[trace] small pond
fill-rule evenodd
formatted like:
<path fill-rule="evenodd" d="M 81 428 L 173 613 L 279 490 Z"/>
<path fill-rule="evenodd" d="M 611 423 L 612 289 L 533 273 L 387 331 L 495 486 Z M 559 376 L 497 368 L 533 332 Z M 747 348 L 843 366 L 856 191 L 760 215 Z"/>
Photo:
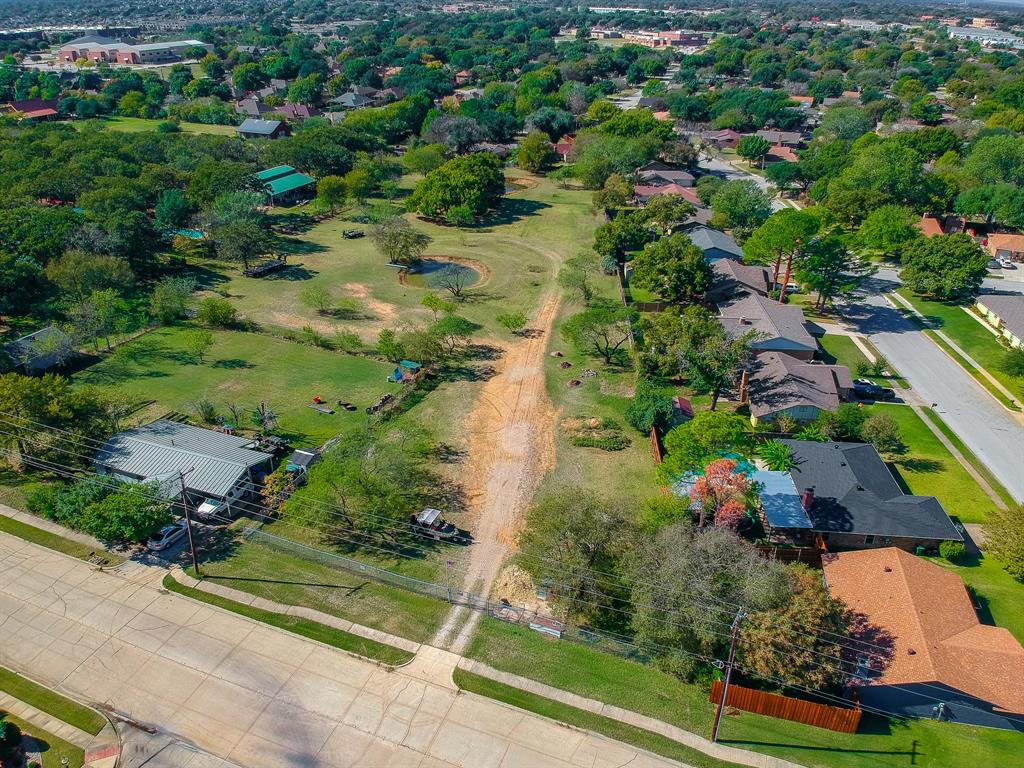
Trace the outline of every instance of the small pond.
<path fill-rule="evenodd" d="M 478 270 L 465 264 L 446 260 L 426 258 L 421 260 L 416 271 L 410 271 L 405 276 L 405 282 L 409 285 L 431 289 L 440 288 L 445 281 L 457 275 L 461 280 L 464 288 L 469 288 L 480 282 L 481 274 Z"/>
<path fill-rule="evenodd" d="M 511 179 L 506 179 L 504 194 L 510 194 L 527 189 L 531 186 Z"/>

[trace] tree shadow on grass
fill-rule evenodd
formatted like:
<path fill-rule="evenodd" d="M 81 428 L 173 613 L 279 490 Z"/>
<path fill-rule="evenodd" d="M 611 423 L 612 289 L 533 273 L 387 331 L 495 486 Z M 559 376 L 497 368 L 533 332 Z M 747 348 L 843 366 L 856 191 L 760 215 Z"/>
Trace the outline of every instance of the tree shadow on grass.
<path fill-rule="evenodd" d="M 939 460 L 921 457 L 910 457 L 912 458 L 897 459 L 894 463 L 899 467 L 915 473 L 937 473 L 942 471 L 945 467 L 945 463 Z"/>
<path fill-rule="evenodd" d="M 229 369 L 250 369 L 255 367 L 253 364 L 243 359 L 237 358 L 231 358 L 229 359 L 221 359 L 214 361 L 210 366 L 214 368 Z"/>
<path fill-rule="evenodd" d="M 265 281 L 303 281 L 308 280 L 320 273 L 319 272 L 308 268 L 300 264 L 296 264 L 287 266 L 276 271 L 263 276 L 261 279 Z"/>
<path fill-rule="evenodd" d="M 275 245 L 277 251 L 290 255 L 301 254 L 311 254 L 324 252 L 328 250 L 327 247 L 319 243 L 287 236 L 277 237 Z"/>
<path fill-rule="evenodd" d="M 487 232 L 493 227 L 508 225 L 527 217 L 539 215 L 540 211 L 551 207 L 550 204 L 534 200 L 515 198 L 505 198 L 493 214 L 467 228 L 480 232 Z"/>

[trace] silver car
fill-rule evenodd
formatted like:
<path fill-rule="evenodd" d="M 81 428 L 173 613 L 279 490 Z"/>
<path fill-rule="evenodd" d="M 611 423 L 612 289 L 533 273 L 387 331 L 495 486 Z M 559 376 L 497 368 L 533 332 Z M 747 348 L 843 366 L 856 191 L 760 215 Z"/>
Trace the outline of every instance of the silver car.
<path fill-rule="evenodd" d="M 154 552 L 162 551 L 167 549 L 186 534 L 187 530 L 187 524 L 184 520 L 180 520 L 165 526 L 151 536 L 146 545 L 148 550 Z"/>

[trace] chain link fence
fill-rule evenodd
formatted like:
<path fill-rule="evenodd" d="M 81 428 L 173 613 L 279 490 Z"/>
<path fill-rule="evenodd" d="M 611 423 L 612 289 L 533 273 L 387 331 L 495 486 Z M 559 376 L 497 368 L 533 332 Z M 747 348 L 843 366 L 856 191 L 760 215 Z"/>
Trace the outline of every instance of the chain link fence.
<path fill-rule="evenodd" d="M 529 628 L 547 635 L 626 658 L 646 663 L 651 660 L 640 648 L 626 638 L 591 628 L 581 627 L 555 620 L 536 611 L 504 601 L 492 601 L 483 596 L 462 590 L 457 587 L 414 578 L 340 554 L 323 550 L 246 525 L 242 531 L 243 537 L 251 542 L 333 568 L 374 580 L 378 582 L 477 611 L 496 619 Z M 458 583 L 453 572 L 453 583 Z"/>

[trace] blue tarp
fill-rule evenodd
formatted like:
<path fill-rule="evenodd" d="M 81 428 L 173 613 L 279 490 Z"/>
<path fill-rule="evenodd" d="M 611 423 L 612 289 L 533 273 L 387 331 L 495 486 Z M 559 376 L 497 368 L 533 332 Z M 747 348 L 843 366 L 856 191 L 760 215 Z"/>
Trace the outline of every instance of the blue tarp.
<path fill-rule="evenodd" d="M 751 476 L 752 480 L 761 486 L 760 499 L 766 521 L 770 527 L 792 529 L 811 529 L 811 523 L 802 505 L 800 496 L 789 472 L 767 471 L 755 471 Z"/>

